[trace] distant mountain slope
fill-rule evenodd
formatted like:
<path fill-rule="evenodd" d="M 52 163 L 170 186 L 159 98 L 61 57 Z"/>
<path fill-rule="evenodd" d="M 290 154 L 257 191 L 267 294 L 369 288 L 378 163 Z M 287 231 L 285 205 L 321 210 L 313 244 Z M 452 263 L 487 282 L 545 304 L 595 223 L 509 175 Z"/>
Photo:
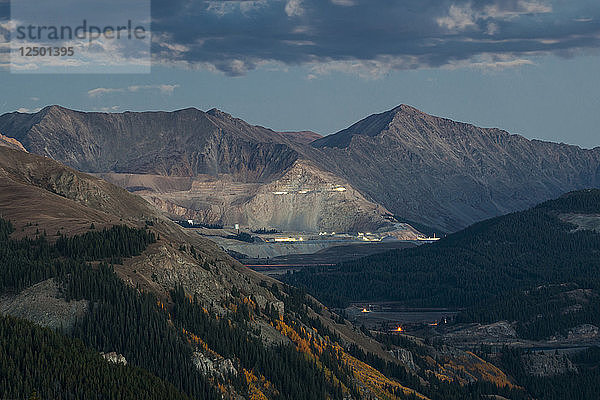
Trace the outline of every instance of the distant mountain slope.
<path fill-rule="evenodd" d="M 186 109 L 171 113 L 161 112 L 109 114 L 79 112 L 52 105 L 35 114 L 12 113 L 0 117 L 0 127 L 7 129 L 31 151 L 57 160 L 79 170 L 95 173 L 142 196 L 172 217 L 198 220 L 206 223 L 239 224 L 255 229 L 267 227 L 283 230 L 342 231 L 392 229 L 387 210 L 367 200 L 348 183 L 320 169 L 313 163 L 311 168 L 295 169 L 299 158 L 298 147 L 320 136 L 311 132 L 278 133 L 265 128 L 250 125 L 216 109 L 205 112 L 194 109 Z M 343 184 L 347 190 L 343 193 L 332 190 Z M 286 190 L 292 180 L 297 187 L 295 191 Z M 270 200 L 261 205 L 255 196 Z M 277 208 L 288 203 L 289 208 Z"/>
<path fill-rule="evenodd" d="M 286 139 L 265 128 L 251 126 L 218 110 L 212 110 L 206 113 L 193 108 L 172 112 L 124 113 L 120 114 L 86 113 L 69 110 L 58 106 L 49 106 L 35 114 L 12 113 L 1 117 L 0 125 L 31 152 L 53 158 L 84 172 L 121 172 L 168 175 L 173 176 L 193 176 L 199 174 L 233 174 L 239 179 L 257 181 L 268 179 L 290 166 L 298 156 L 286 143 Z"/>
<path fill-rule="evenodd" d="M 124 190 L 92 177 L 65 167 L 54 160 L 0 146 L 0 211 L 3 217 L 11 220 L 20 229 L 15 235 L 31 235 L 37 230 L 55 233 L 59 230 L 66 234 L 86 232 L 92 222 L 99 227 L 120 223 L 143 224 L 144 219 L 154 219 L 159 215 L 138 198 L 132 196 Z"/>
<path fill-rule="evenodd" d="M 323 137 L 323 136 L 317 133 L 310 131 L 287 131 L 285 132 L 278 132 L 283 136 L 291 140 L 300 144 L 307 144 L 312 142 Z"/>
<path fill-rule="evenodd" d="M 402 105 L 389 111 L 371 116 L 336 134 L 310 141 L 314 136 L 307 133 L 280 133 L 258 126 L 253 126 L 218 110 L 203 111 L 188 109 L 172 112 L 155 112 L 110 114 L 77 112 L 56 106 L 48 107 L 35 114 L 12 113 L 0 116 L 0 132 L 19 141 L 28 151 L 53 158 L 82 171 L 106 174 L 160 175 L 170 178 L 199 178 L 200 182 L 214 181 L 229 192 L 215 197 L 213 190 L 200 184 L 185 192 L 168 189 L 150 192 L 162 209 L 212 222 L 224 215 L 245 215 L 251 200 L 263 185 L 281 185 L 280 181 L 298 161 L 309 162 L 322 174 L 329 174 L 350 186 L 368 201 L 387 210 L 403 220 L 414 221 L 442 232 L 456 231 L 480 220 L 529 207 L 567 191 L 600 186 L 600 148 L 587 150 L 572 146 L 526 139 L 498 129 L 487 129 L 428 115 L 409 106 Z M 380 217 L 368 222 L 372 229 L 380 225 Z M 163 179 L 162 188 L 179 186 Z M 310 215 L 298 214 L 297 220 L 307 220 Z M 145 189 L 146 185 L 132 185 L 135 190 Z M 113 182 L 132 181 L 121 176 Z M 236 197 L 237 193 L 247 189 L 246 196 Z M 277 210 L 264 209 L 267 214 Z"/>
<path fill-rule="evenodd" d="M 112 215 L 117 218 L 139 222 L 146 219 L 156 218 L 159 214 L 138 197 L 132 195 L 125 190 L 115 186 L 103 180 L 69 168 L 52 159 L 7 148 L 0 147 L 0 179 L 45 191 L 59 196 L 64 201 L 68 199 L 84 207 Z M 26 206 L 31 208 L 31 204 L 13 203 L 14 206 Z"/>
<path fill-rule="evenodd" d="M 373 115 L 344 130 L 311 143 L 318 151 L 310 156 L 319 161 L 320 166 L 348 180 L 356 188 L 397 215 L 447 231 L 453 231 L 483 219 L 528 207 L 571 190 L 600 187 L 600 148 L 586 150 L 573 146 L 526 139 L 498 129 L 486 129 L 425 114 L 409 106 L 403 105 L 384 113 Z"/>

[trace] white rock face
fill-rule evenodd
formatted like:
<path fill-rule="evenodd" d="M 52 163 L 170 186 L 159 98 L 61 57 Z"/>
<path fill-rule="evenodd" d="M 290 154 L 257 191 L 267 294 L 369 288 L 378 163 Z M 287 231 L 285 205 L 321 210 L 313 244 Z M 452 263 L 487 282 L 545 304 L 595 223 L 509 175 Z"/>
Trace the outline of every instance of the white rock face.
<path fill-rule="evenodd" d="M 267 304 L 267 300 L 264 296 L 257 294 L 253 294 L 252 297 L 252 299 L 257 305 L 261 310 L 264 310 Z"/>
<path fill-rule="evenodd" d="M 283 302 L 281 301 L 275 301 L 270 303 L 271 308 L 277 310 L 279 316 L 283 316 L 285 312 L 285 306 Z"/>
<path fill-rule="evenodd" d="M 408 368 L 414 371 L 417 369 L 417 368 L 414 362 L 413 355 L 409 350 L 404 349 L 400 348 L 401 349 L 396 349 L 388 351 L 392 354 L 392 355 Z"/>
<path fill-rule="evenodd" d="M 222 358 L 212 359 L 200 352 L 197 351 L 193 353 L 193 362 L 196 368 L 205 375 L 210 376 L 214 376 L 222 378 L 233 375 L 237 375 L 237 371 L 234 366 L 232 360 Z"/>
<path fill-rule="evenodd" d="M 61 294 L 57 282 L 53 279 L 48 279 L 32 286 L 17 294 L 7 294 L 0 296 L 0 313 L 26 319 L 37 324 L 56 330 L 70 330 L 76 319 L 82 317 L 86 312 L 88 308 L 88 302 L 85 300 L 67 302 Z"/>
<path fill-rule="evenodd" d="M 111 352 L 107 353 L 99 353 L 108 361 L 116 364 L 120 364 L 127 365 L 127 361 L 125 357 L 122 355 L 115 352 Z"/>
<path fill-rule="evenodd" d="M 268 311 L 268 308 L 276 310 L 279 316 L 283 316 L 285 311 L 285 304 L 281 301 L 273 301 L 269 302 L 264 296 L 258 294 L 254 294 L 252 297 L 253 300 L 262 311 Z"/>
<path fill-rule="evenodd" d="M 562 374 L 569 372 L 577 372 L 577 368 L 569 359 L 566 355 L 554 354 L 547 354 L 542 352 L 523 355 L 523 362 L 526 372 L 531 375 L 547 377 Z"/>

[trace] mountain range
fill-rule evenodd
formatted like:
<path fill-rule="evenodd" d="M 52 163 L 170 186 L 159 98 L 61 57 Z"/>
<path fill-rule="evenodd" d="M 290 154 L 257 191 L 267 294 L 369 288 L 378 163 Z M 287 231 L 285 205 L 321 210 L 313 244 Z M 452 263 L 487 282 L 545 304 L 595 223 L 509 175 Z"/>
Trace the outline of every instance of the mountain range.
<path fill-rule="evenodd" d="M 254 126 L 216 109 L 205 112 L 193 108 L 172 112 L 85 113 L 51 105 L 34 114 L 12 113 L 0 116 L 0 132 L 30 152 L 52 158 L 81 171 L 95 174 L 139 194 L 173 217 L 196 219 L 205 223 L 246 224 L 253 228 L 317 231 L 373 231 L 394 229 L 398 222 L 409 221 L 431 227 L 441 232 L 452 232 L 483 219 L 523 209 L 568 191 L 600 186 L 600 148 L 588 150 L 574 146 L 527 139 L 496 128 L 489 129 L 428 115 L 410 106 L 402 105 L 383 113 L 372 115 L 337 133 L 323 137 L 311 132 L 278 132 L 259 126 Z"/>

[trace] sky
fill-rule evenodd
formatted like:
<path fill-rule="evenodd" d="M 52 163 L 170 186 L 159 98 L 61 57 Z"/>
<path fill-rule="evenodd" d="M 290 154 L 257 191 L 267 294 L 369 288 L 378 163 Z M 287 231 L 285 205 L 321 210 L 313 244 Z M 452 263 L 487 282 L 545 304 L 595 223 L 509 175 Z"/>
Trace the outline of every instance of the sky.
<path fill-rule="evenodd" d="M 8 54 L 10 31 L 10 2 L 0 0 L 0 113 L 16 111 L 32 112 L 52 103 L 79 110 L 111 112 L 177 109 L 191 107 L 207 110 L 216 107 L 246 121 L 278 130 L 311 130 L 323 134 L 334 133 L 373 113 L 384 111 L 406 103 L 428 113 L 486 127 L 496 127 L 531 138 L 569 143 L 588 148 L 600 145 L 600 1 L 581 0 L 281 0 L 207 1 L 191 0 L 151 1 L 151 73 L 117 73 L 109 68 L 103 73 L 11 73 Z M 106 61 L 126 58 L 128 54 L 112 54 Z"/>

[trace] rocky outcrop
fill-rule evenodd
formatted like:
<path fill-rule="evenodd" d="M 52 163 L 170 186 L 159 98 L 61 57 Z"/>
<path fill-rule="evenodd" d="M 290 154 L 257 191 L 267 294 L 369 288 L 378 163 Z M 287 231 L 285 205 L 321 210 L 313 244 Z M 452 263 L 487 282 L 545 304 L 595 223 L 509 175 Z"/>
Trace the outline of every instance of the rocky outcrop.
<path fill-rule="evenodd" d="M 231 268 L 231 263 L 226 259 L 211 259 L 209 254 L 205 254 L 201 249 L 196 249 L 196 258 L 190 254 L 182 252 L 172 245 L 160 244 L 149 249 L 142 255 L 128 262 L 127 269 L 135 271 L 145 277 L 149 277 L 151 281 L 147 283 L 157 292 L 167 293 L 174 287 L 182 285 L 188 293 L 196 295 L 201 304 L 208 305 L 219 304 L 221 300 L 228 297 L 234 283 L 241 290 L 252 292 L 256 290 L 252 282 L 248 281 L 241 273 Z"/>
<path fill-rule="evenodd" d="M 23 145 L 17 140 L 13 138 L 5 136 L 0 133 L 0 146 L 8 147 L 11 148 L 22 151 L 27 152 L 27 151 Z"/>
<path fill-rule="evenodd" d="M 195 367 L 206 376 L 216 377 L 222 379 L 231 376 L 237 376 L 237 371 L 230 359 L 225 359 L 221 357 L 215 357 L 212 359 L 202 353 L 202 352 L 197 351 L 193 353 L 192 361 Z"/>
<path fill-rule="evenodd" d="M 17 294 L 12 294 L 6 293 L 0 297 L 0 313 L 6 315 L 26 319 L 37 324 L 57 330 L 64 330 L 69 331 L 77 319 L 84 316 L 88 308 L 88 302 L 85 300 L 67 302 L 61 294 L 60 289 L 57 283 L 54 279 L 49 279 L 29 287 Z"/>
<path fill-rule="evenodd" d="M 279 316 L 283 317 L 285 310 L 285 304 L 281 301 L 276 300 L 274 301 L 269 301 L 263 296 L 259 294 L 253 294 L 252 297 L 253 301 L 256 303 L 260 310 L 268 314 L 274 310 Z"/>
<path fill-rule="evenodd" d="M 111 352 L 107 353 L 100 353 L 103 358 L 112 363 L 117 364 L 127 365 L 127 361 L 125 357 L 122 355 L 115 352 Z"/>
<path fill-rule="evenodd" d="M 577 372 L 577 368 L 569 359 L 565 354 L 548 354 L 544 352 L 537 352 L 535 353 L 527 354 L 522 357 L 524 367 L 526 372 L 530 375 L 542 377 L 549 377 L 571 372 Z"/>
<path fill-rule="evenodd" d="M 570 340 L 575 340 L 579 341 L 597 339 L 600 331 L 598 327 L 594 325 L 588 324 L 582 324 L 572 329 L 568 332 L 567 339 Z"/>
<path fill-rule="evenodd" d="M 413 371 L 417 371 L 417 367 L 414 362 L 413 355 L 409 350 L 401 348 L 396 348 L 398 349 L 393 349 L 388 352 L 395 358 L 400 361 L 400 363 L 409 369 Z"/>

